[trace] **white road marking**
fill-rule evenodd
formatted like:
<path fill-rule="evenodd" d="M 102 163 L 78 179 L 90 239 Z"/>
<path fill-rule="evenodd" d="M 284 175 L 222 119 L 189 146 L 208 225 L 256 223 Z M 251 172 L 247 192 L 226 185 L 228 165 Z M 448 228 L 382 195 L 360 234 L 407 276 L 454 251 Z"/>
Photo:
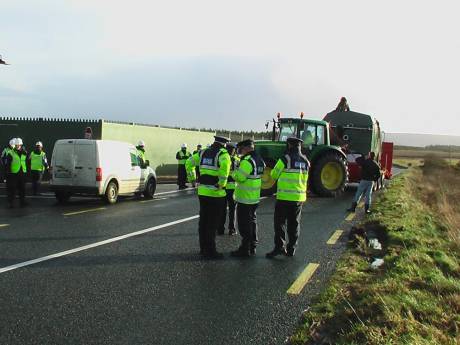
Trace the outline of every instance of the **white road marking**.
<path fill-rule="evenodd" d="M 160 200 L 166 200 L 170 198 L 164 197 L 160 198 L 157 198 L 146 200 L 139 201 L 142 203 L 146 203 Z"/>
<path fill-rule="evenodd" d="M 168 227 L 178 224 L 186 222 L 199 218 L 199 215 L 195 215 L 190 217 L 185 218 L 174 221 L 131 233 L 124 235 L 119 236 L 109 239 L 102 241 L 79 247 L 65 251 L 56 253 L 46 256 L 31 260 L 8 266 L 0 268 L 0 274 L 20 268 L 27 266 L 61 257 L 83 251 L 115 242 L 121 240 L 151 232 Z"/>
<path fill-rule="evenodd" d="M 170 191 L 163 192 L 157 193 L 154 194 L 156 195 L 162 195 L 176 193 L 190 190 L 194 190 L 197 188 L 186 188 L 186 189 Z"/>

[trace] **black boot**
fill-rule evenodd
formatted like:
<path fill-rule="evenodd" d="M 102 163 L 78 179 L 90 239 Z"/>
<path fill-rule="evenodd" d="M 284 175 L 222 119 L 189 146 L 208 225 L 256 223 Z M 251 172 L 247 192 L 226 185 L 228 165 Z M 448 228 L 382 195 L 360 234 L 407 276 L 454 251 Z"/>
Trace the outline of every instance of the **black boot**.
<path fill-rule="evenodd" d="M 355 212 L 357 205 L 357 203 L 355 202 L 353 202 L 350 208 L 347 209 L 348 212 Z"/>
<path fill-rule="evenodd" d="M 250 253 L 248 249 L 241 246 L 235 251 L 232 251 L 231 254 L 232 257 L 250 257 Z"/>
<path fill-rule="evenodd" d="M 279 255 L 283 255 L 286 256 L 287 254 L 286 250 L 283 248 L 275 248 L 270 252 L 266 254 L 266 258 L 273 258 Z"/>

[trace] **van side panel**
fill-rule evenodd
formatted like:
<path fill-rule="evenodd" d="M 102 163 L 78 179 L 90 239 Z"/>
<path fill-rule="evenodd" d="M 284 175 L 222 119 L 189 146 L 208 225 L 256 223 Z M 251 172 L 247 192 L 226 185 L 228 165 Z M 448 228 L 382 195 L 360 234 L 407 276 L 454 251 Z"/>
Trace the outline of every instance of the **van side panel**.
<path fill-rule="evenodd" d="M 104 182 L 104 189 L 108 184 L 109 180 L 113 178 L 116 179 L 119 185 L 119 194 L 124 194 L 132 192 L 129 182 L 131 163 L 128 149 L 130 145 L 126 143 L 114 141 L 98 141 L 99 159 L 99 163 L 102 170 L 102 179 Z"/>

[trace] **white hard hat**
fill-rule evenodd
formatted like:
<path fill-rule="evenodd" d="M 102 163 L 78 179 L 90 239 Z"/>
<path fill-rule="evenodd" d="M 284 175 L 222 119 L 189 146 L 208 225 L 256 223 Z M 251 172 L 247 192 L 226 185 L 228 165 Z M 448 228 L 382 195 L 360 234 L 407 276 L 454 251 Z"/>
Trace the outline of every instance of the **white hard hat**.
<path fill-rule="evenodd" d="M 12 148 L 13 147 L 15 146 L 16 138 L 12 138 L 11 140 L 10 138 L 9 144 Z"/>
<path fill-rule="evenodd" d="M 16 138 L 15 141 L 15 145 L 23 145 L 23 142 L 21 138 Z"/>
<path fill-rule="evenodd" d="M 140 146 L 144 147 L 145 146 L 145 142 L 143 140 L 139 140 L 138 143 L 137 147 L 138 146 Z"/>
<path fill-rule="evenodd" d="M 35 146 L 38 146 L 43 147 L 43 145 L 41 141 L 37 141 L 39 142 L 36 142 Z"/>
<path fill-rule="evenodd" d="M 185 143 L 184 142 L 181 146 L 181 148 L 187 148 L 187 144 Z"/>

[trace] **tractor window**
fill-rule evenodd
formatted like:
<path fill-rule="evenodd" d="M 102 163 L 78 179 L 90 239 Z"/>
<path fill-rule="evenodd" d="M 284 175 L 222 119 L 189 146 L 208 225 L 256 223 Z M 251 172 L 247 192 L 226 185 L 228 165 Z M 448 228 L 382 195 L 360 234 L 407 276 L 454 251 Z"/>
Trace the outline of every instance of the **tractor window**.
<path fill-rule="evenodd" d="M 314 125 L 308 124 L 300 134 L 301 139 L 304 141 L 304 145 L 308 146 L 313 145 L 316 143 L 316 126 Z"/>
<path fill-rule="evenodd" d="M 297 135 L 297 125 L 292 123 L 281 123 L 280 133 L 279 140 L 282 141 L 287 141 L 287 138 L 292 137 L 296 137 Z"/>
<path fill-rule="evenodd" d="M 318 125 L 320 126 L 317 126 L 317 145 L 324 145 L 325 143 L 325 128 L 326 127 Z"/>

